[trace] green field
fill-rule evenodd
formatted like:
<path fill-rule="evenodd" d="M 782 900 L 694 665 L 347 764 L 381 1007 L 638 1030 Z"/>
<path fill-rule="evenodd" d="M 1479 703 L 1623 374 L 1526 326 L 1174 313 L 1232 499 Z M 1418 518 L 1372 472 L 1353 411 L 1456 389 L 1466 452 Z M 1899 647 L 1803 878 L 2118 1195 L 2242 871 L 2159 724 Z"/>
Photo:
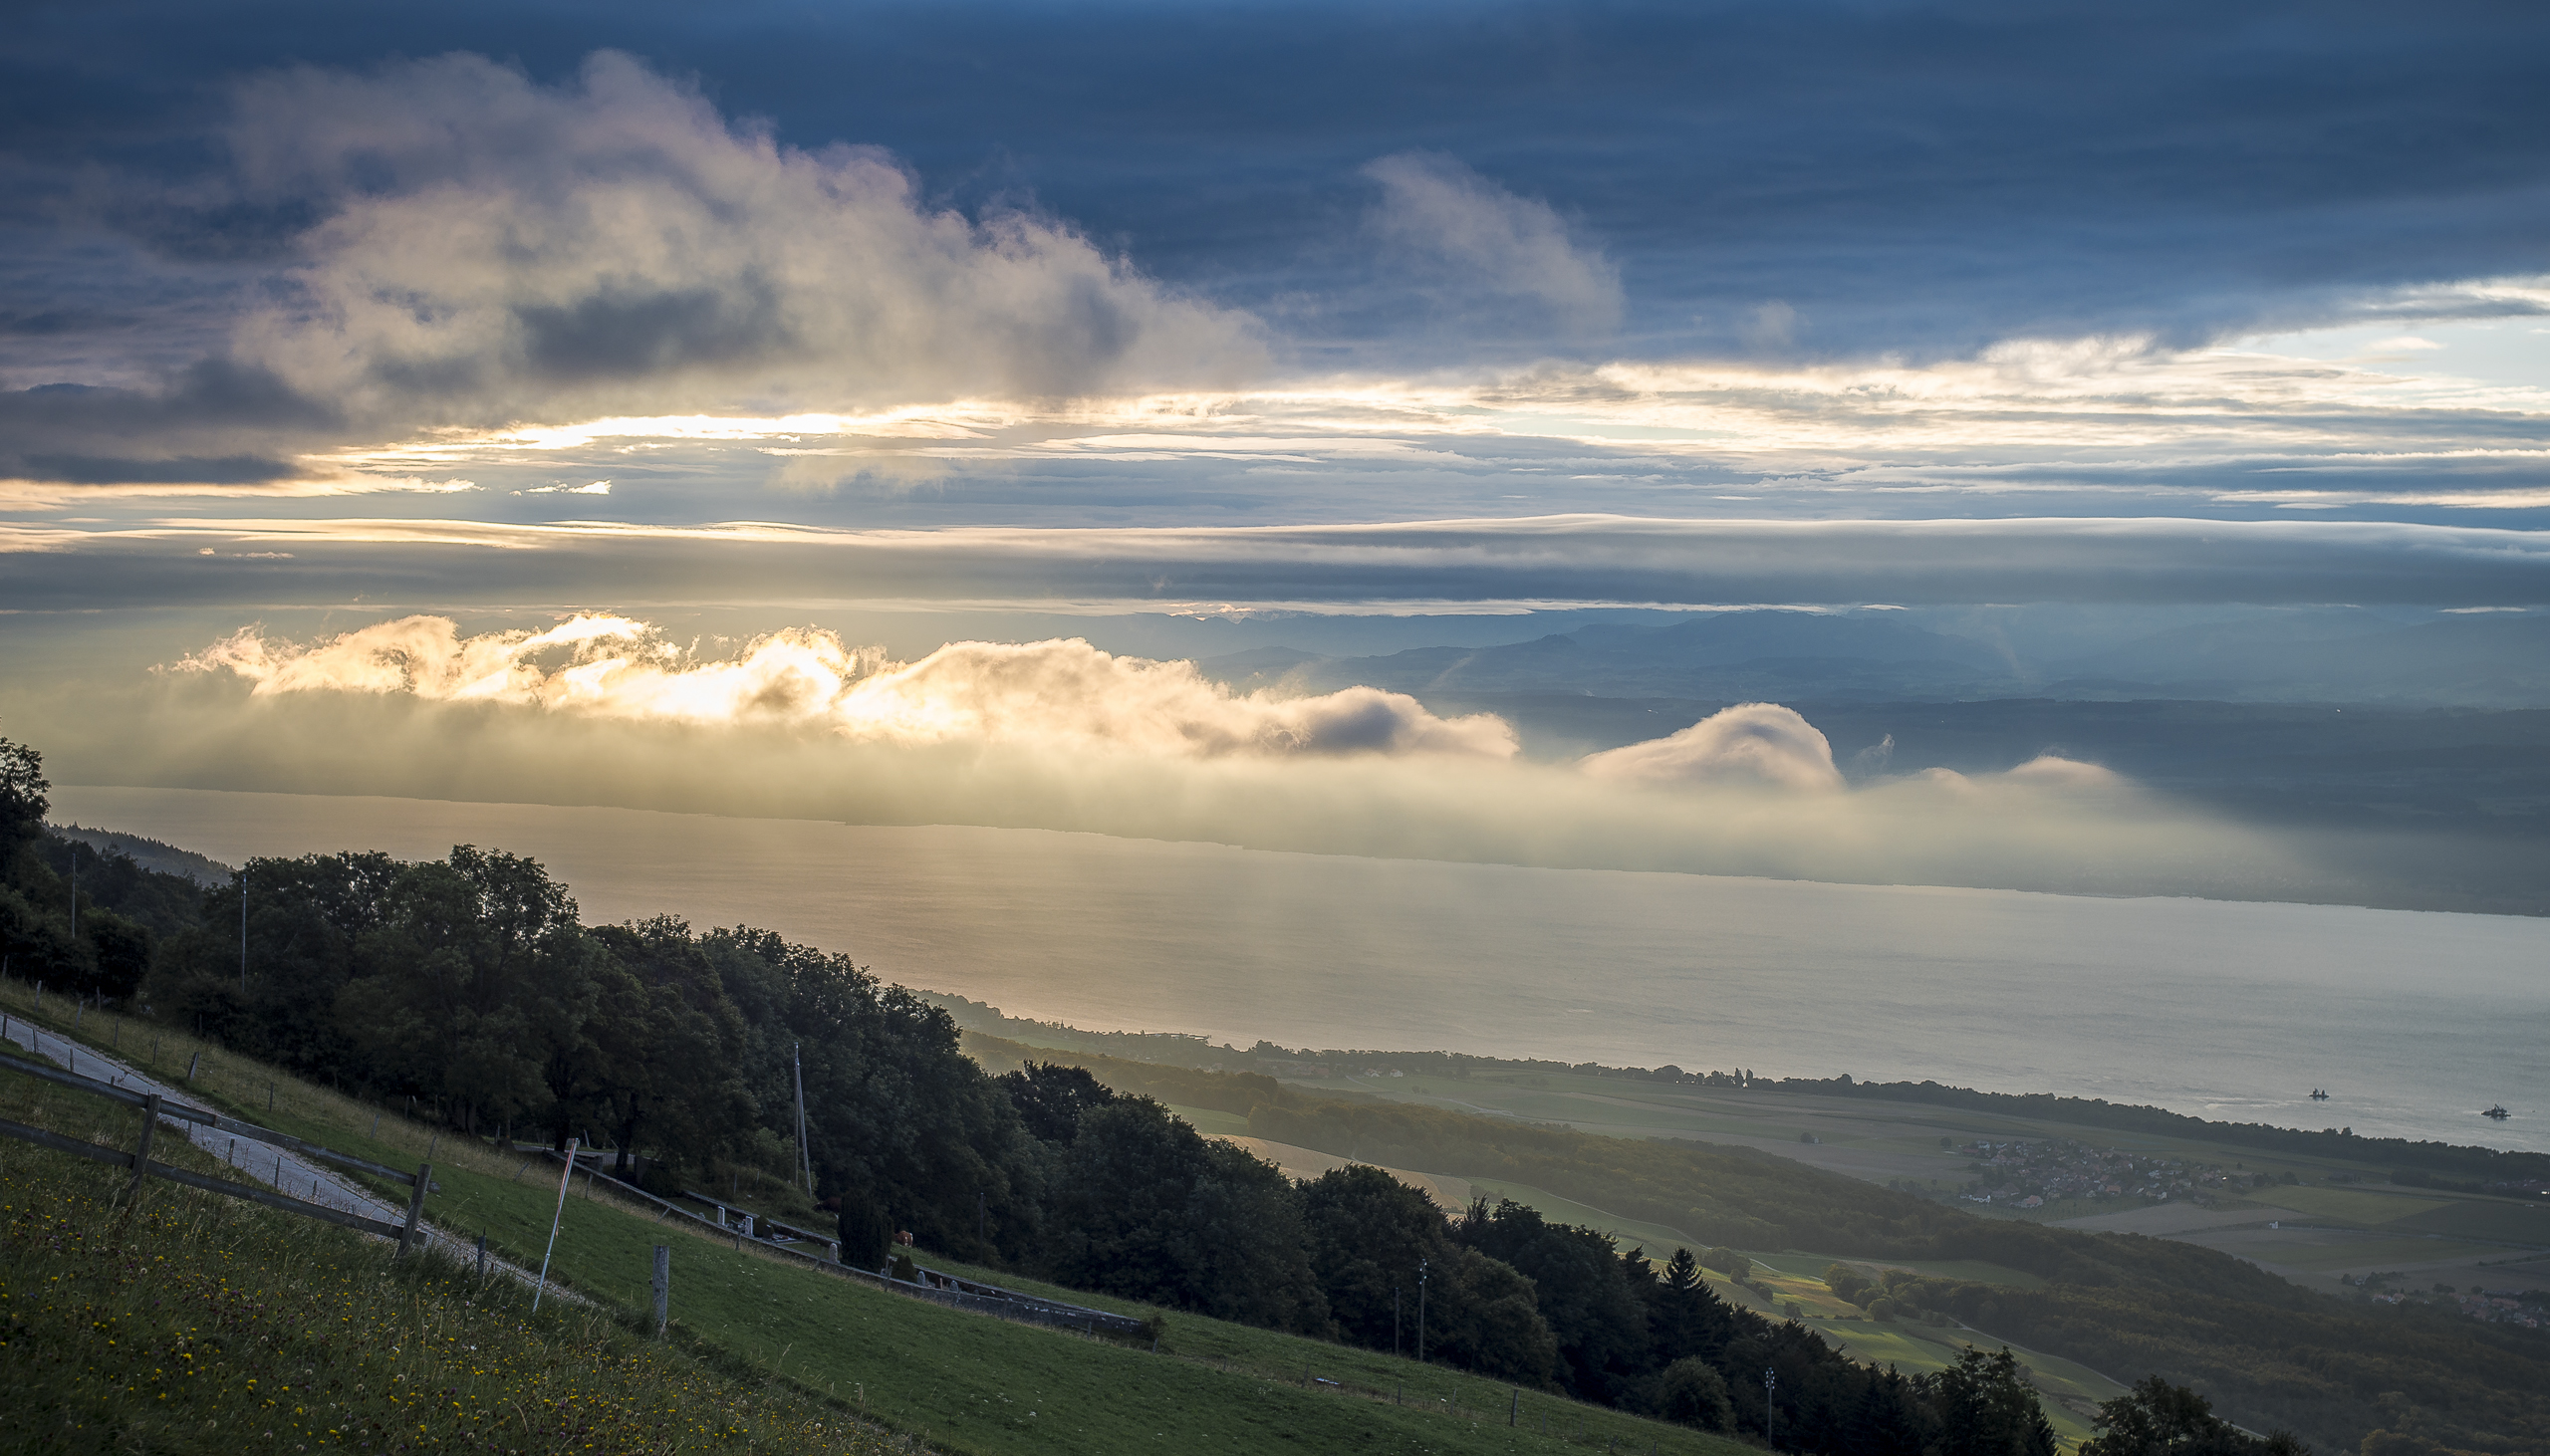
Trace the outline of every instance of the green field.
<path fill-rule="evenodd" d="M 733 1368 L 722 1353 L 643 1337 L 603 1308 L 553 1298 L 535 1315 L 529 1292 L 421 1252 L 397 1261 L 385 1241 L 164 1181 L 145 1182 L 134 1199 L 125 1170 L 13 1139 L 0 1141 L 0 1398 L 16 1450 L 176 1452 L 443 1445 L 691 1452 L 757 1446 L 811 1452 L 884 1452 L 890 1438 L 834 1404 Z M 97 1145 L 132 1146 L 139 1114 L 102 1097 L 0 1073 L 0 1115 Z M 227 1177 L 220 1162 L 172 1134 L 154 1144 L 155 1162 Z"/>
<path fill-rule="evenodd" d="M 2371 1266 L 2430 1264 L 2468 1259 L 2502 1251 L 2492 1246 L 2422 1237 L 2418 1238 L 2365 1238 L 2275 1252 L 2275 1262 L 2297 1269 L 2317 1271 L 2347 1270 Z"/>
<path fill-rule="evenodd" d="M 2462 1199 L 2432 1211 L 2422 1212 L 2396 1221 L 2391 1227 L 2459 1238 L 2538 1246 L 2550 1245 L 2550 1199 L 2522 1203 L 2497 1199 Z"/>
<path fill-rule="evenodd" d="M 2250 1194 L 2250 1201 L 2278 1208 L 2370 1226 L 2387 1224 L 2421 1214 L 2453 1207 L 2458 1201 L 2328 1186 L 2267 1188 Z"/>
<path fill-rule="evenodd" d="M 671 1247 L 675 1334 L 729 1354 L 748 1371 L 774 1376 L 940 1448 L 1002 1456 L 1009 1453 L 1303 1449 L 1327 1452 L 1561 1452 L 1593 1445 L 1661 1453 L 1734 1453 L 1735 1442 L 1549 1396 L 1523 1394 L 1518 1425 L 1506 1425 L 1513 1392 L 1439 1366 L 1164 1311 L 1159 1352 L 944 1309 L 756 1250 L 742 1251 L 578 1186 L 568 1203 L 552 1272 L 565 1286 L 626 1309 L 643 1305 L 653 1244 Z M 536 1266 L 556 1196 L 558 1164 L 526 1161 L 384 1115 L 373 1131 L 376 1109 L 214 1050 L 194 1090 L 279 1129 L 392 1165 L 413 1164 L 431 1147 L 442 1191 L 427 1203 L 428 1219 L 518 1261 Z M 136 1033 L 92 1016 L 82 1039 L 134 1044 Z M 195 1047 L 163 1034 L 158 1066 L 181 1071 Z M 277 1088 L 274 1111 L 263 1107 L 268 1081 Z"/>
<path fill-rule="evenodd" d="M 1678 1247 L 1688 1247 L 1696 1253 L 1706 1251 L 1707 1243 L 1664 1225 L 1624 1219 L 1549 1191 L 1521 1183 L 1475 1178 L 1469 1180 L 1474 1191 L 1492 1200 L 1508 1199 L 1534 1208 L 1551 1220 L 1610 1232 L 1621 1247 L 1642 1246 L 1659 1262 Z"/>

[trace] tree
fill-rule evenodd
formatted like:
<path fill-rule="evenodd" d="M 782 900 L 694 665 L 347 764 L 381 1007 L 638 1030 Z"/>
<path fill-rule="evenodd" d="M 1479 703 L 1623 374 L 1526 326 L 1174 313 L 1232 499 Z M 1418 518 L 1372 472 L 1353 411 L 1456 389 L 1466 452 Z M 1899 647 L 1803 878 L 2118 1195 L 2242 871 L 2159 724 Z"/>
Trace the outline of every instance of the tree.
<path fill-rule="evenodd" d="M 79 985 L 81 990 L 116 1001 L 127 1000 L 139 989 L 151 964 L 151 937 L 142 927 L 108 910 L 92 910 L 82 917 L 81 928 L 90 952 L 88 972 Z"/>
<path fill-rule="evenodd" d="M 1427 1355 L 1496 1379 L 1541 1388 L 1556 1388 L 1562 1366 L 1558 1339 L 1538 1310 L 1538 1293 L 1532 1281 L 1504 1263 L 1465 1246 L 1450 1244 L 1431 1270 Z"/>
<path fill-rule="evenodd" d="M 551 1079 L 586 1054 L 600 952 L 576 923 L 574 904 L 535 860 L 461 846 L 446 859 L 402 866 L 387 893 L 385 914 L 358 943 L 366 974 L 348 984 L 338 997 L 338 1017 L 347 1035 L 382 1069 L 412 1091 L 449 1097 L 459 1126 L 544 1111 L 556 1116 L 555 1141 L 564 1147 L 566 1106 Z"/>
<path fill-rule="evenodd" d="M 2006 1346 L 1991 1355 L 1970 1346 L 1956 1363 L 1928 1377 L 1930 1404 L 1942 1431 L 1930 1448 L 1934 1456 L 2055 1456 L 2055 1433 L 2014 1354 Z"/>
<path fill-rule="evenodd" d="M 571 1092 L 612 1129 L 619 1149 L 618 1173 L 625 1178 L 642 1136 L 660 1155 L 678 1163 L 703 1164 L 752 1121 L 754 1108 L 739 1074 L 745 1026 L 683 920 L 660 915 L 638 924 L 598 927 L 590 933 L 605 955 L 596 967 L 597 991 L 588 1042 L 592 1050 Z"/>
<path fill-rule="evenodd" d="M 1852 1304 L 1866 1304 L 1864 1297 L 1873 1287 L 1872 1281 L 1858 1271 L 1843 1263 L 1828 1264 L 1822 1275 L 1823 1281 L 1838 1297 Z"/>
<path fill-rule="evenodd" d="M 0 737 L 0 871 L 5 871 L 20 849 L 42 837 L 50 807 L 47 795 L 51 785 L 42 772 L 42 754 L 32 747 Z"/>
<path fill-rule="evenodd" d="M 2081 1446 L 2081 1456 L 2307 1456 L 2307 1449 L 2288 1432 L 2278 1431 L 2265 1438 L 2249 1436 L 2212 1414 L 2209 1401 L 2194 1391 L 2152 1374 L 2131 1388 L 2127 1394 L 2102 1403 L 2094 1422 L 2099 1432 Z"/>
<path fill-rule="evenodd" d="M 796 1065 L 802 1062 L 810 1150 L 820 1193 L 863 1192 L 926 1246 L 980 1262 L 1035 1259 L 1043 1221 L 1041 1156 L 999 1084 L 961 1051 L 952 1016 L 897 987 L 885 987 L 848 957 L 793 944 L 770 932 L 739 928 L 710 931 L 697 942 L 746 1026 L 738 1068 L 756 1119 L 784 1147 L 794 1141 Z"/>
<path fill-rule="evenodd" d="M 1261 1326 L 1315 1333 L 1327 1324 L 1325 1304 L 1308 1266 L 1298 1194 L 1276 1169 L 1230 1143 L 1205 1141 L 1193 1128 L 1148 1097 L 1131 1097 L 1088 1110 L 1056 1170 L 1051 1202 L 1050 1264 L 1062 1282 Z"/>
<path fill-rule="evenodd" d="M 1548 1223 L 1537 1210 L 1507 1199 L 1491 1207 L 1482 1198 L 1474 1201 L 1455 1233 L 1459 1242 L 1506 1264 L 1533 1282 L 1540 1314 L 1556 1337 L 1569 1388 L 1580 1397 L 1609 1403 L 1615 1396 L 1616 1375 L 1643 1367 L 1648 1341 L 1646 1309 L 1632 1293 L 1622 1262 L 1613 1255 L 1610 1239 L 1596 1230 Z"/>
<path fill-rule="evenodd" d="M 337 1076 L 361 1086 L 379 1081 L 374 1061 L 360 1052 L 338 1016 L 338 997 L 350 983 L 382 968 L 366 955 L 365 938 L 385 922 L 394 886 L 407 866 L 378 852 L 250 859 L 230 885 L 200 888 L 194 926 L 158 946 L 147 995 L 160 1014 L 218 1037 L 237 1050 L 316 1076 Z M 248 909 L 246 965 L 254 972 L 243 989 L 240 923 L 243 884 Z"/>
<path fill-rule="evenodd" d="M 1695 1356 L 1685 1356 L 1666 1366 L 1658 1382 L 1656 1412 L 1668 1420 L 1710 1431 L 1722 1432 L 1732 1430 L 1735 1413 L 1724 1376 L 1705 1360 Z"/>
<path fill-rule="evenodd" d="M 1118 1095 L 1082 1067 L 1026 1062 L 1022 1070 L 1005 1074 L 997 1080 L 1031 1135 L 1047 1143 L 1070 1143 L 1076 1134 L 1080 1117 L 1087 1109 L 1113 1102 Z"/>
<path fill-rule="evenodd" d="M 1517 1383 L 1547 1386 L 1556 1372 L 1556 1339 L 1539 1314 L 1534 1286 L 1509 1266 L 1453 1242 L 1445 1220 L 1430 1198 L 1378 1168 L 1357 1163 L 1302 1184 L 1301 1197 L 1311 1265 L 1338 1330 L 1350 1340 L 1374 1348 L 1390 1348 L 1396 1336 L 1402 1351 L 1414 1352 L 1418 1266 L 1427 1265 L 1427 1356 Z"/>

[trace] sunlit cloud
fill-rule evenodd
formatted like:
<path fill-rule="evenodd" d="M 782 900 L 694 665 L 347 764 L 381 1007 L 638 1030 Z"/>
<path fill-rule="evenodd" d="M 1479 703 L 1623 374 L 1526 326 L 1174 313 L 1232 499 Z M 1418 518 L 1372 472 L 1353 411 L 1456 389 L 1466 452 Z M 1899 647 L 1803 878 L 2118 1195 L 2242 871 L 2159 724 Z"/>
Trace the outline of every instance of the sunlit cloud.
<path fill-rule="evenodd" d="M 1629 783 L 1665 786 L 1736 782 L 1797 791 L 1831 791 L 1844 787 L 1827 738 L 1796 711 L 1776 704 L 1749 703 L 1726 709 L 1670 736 L 1598 753 L 1582 761 L 1582 770 L 1596 778 Z"/>
<path fill-rule="evenodd" d="M 1511 729 L 1491 714 L 1442 719 L 1406 695 L 1360 687 L 1311 697 L 1237 692 L 1202 677 L 1191 663 L 1117 656 L 1077 639 L 1011 644 L 953 642 L 915 662 L 898 662 L 819 629 L 788 630 L 756 638 L 730 659 L 705 659 L 631 617 L 579 615 L 555 627 L 463 636 L 449 617 L 415 616 L 384 622 L 305 646 L 275 641 L 251 627 L 176 664 L 179 671 L 229 673 L 253 682 L 256 696 L 319 692 L 400 693 L 428 702 L 490 702 L 596 717 L 730 726 L 756 723 L 821 728 L 853 741 L 914 745 L 1090 742 L 1146 753 L 1209 758 L 1237 754 L 1445 754 L 1506 758 L 1518 751 Z"/>
<path fill-rule="evenodd" d="M 1990 502 L 2014 494 L 2108 500 L 2138 510 L 2174 498 L 2275 509 L 2286 497 L 2274 474 L 2426 473 L 2416 489 L 2343 491 L 2344 503 L 2534 509 L 2538 471 L 2550 466 L 2550 386 L 2424 369 L 2416 351 L 2340 362 L 2236 344 L 2177 350 L 2136 337 L 2003 343 L 1968 359 L 1912 364 L 1886 360 L 1786 364 L 1693 361 L 1563 363 L 1453 376 L 1309 376 L 1244 390 L 1131 393 L 1048 404 L 959 400 L 855 414 L 634 416 L 463 432 L 339 452 L 337 470 L 470 469 L 572 454 L 602 469 L 637 452 L 728 491 L 828 483 L 860 475 L 947 478 L 1069 465 L 1122 467 L 1132 479 L 1210 490 L 1218 472 L 1282 469 L 1374 481 L 1420 498 L 1443 483 L 1499 472 L 1540 499 L 1603 499 L 1624 489 L 1708 511 L 1738 481 L 1755 497 L 1800 504 L 1920 494 Z M 739 475 L 733 445 L 768 463 Z"/>
<path fill-rule="evenodd" d="M 152 782 L 504 801 L 608 804 L 737 815 L 1040 828 L 1324 852 L 1843 879 L 2132 892 L 2289 893 L 2302 872 L 2279 843 L 2161 799 L 2096 766 L 2046 758 L 1999 773 L 1878 772 L 1844 784 L 1822 733 L 1793 710 L 1766 702 L 1729 709 L 1657 741 L 1574 762 L 1526 760 L 1496 717 L 1441 718 L 1408 698 L 1367 687 L 1320 694 L 1235 693 L 1206 682 L 1189 665 L 1104 653 L 1077 641 L 959 642 L 908 663 L 805 629 L 723 644 L 672 641 L 641 617 L 588 613 L 529 628 L 466 633 L 442 617 L 397 618 L 300 643 L 245 629 L 155 677 L 65 758 L 67 772 L 102 754 Z"/>

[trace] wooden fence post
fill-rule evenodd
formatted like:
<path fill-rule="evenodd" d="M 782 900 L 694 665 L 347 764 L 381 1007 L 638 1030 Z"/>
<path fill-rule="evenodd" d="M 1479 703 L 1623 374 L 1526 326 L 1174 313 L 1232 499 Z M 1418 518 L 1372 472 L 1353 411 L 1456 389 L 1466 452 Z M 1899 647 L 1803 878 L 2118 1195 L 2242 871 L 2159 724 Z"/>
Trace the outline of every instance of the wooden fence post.
<path fill-rule="evenodd" d="M 669 1260 L 670 1250 L 669 1246 L 657 1245 L 653 1247 L 653 1262 L 651 1288 L 657 1337 L 663 1335 L 668 1322 L 669 1284 L 670 1276 Z"/>
<path fill-rule="evenodd" d="M 132 1175 L 126 1194 L 128 1204 L 138 1195 L 147 1170 L 161 1100 L 157 1092 L 145 1095 L 142 1108 L 143 1120 L 136 1150 L 132 1156 Z"/>
<path fill-rule="evenodd" d="M 190 1085 L 196 1075 L 201 1058 L 199 1049 L 191 1058 L 185 1079 L 186 1083 Z"/>
<path fill-rule="evenodd" d="M 400 1232 L 396 1257 L 403 1257 L 409 1250 L 418 1232 L 422 1204 L 430 1181 L 431 1163 L 425 1162 L 418 1165 L 404 1223 Z"/>

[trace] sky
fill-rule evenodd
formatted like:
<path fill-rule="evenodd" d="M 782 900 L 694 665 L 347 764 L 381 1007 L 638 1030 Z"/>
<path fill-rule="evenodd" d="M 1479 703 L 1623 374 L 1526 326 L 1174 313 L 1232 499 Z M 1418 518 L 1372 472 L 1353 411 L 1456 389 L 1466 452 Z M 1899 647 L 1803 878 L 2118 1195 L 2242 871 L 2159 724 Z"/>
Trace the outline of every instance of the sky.
<path fill-rule="evenodd" d="M 1462 612 L 1584 607 L 2038 606 L 2106 610 L 2346 605 L 2456 611 L 2550 606 L 2550 13 L 2504 4 L 1530 3 L 741 4 L 27 4 L 0 41 L 0 639 L 22 663 L 3 709 L 56 733 L 116 702 L 157 725 L 342 697 L 393 696 L 448 731 L 457 710 L 692 731 L 703 721 L 914 750 L 1119 753 L 1164 761 L 1376 755 L 1479 765 L 1511 756 L 1511 731 L 1390 694 L 1246 701 L 1176 669 L 999 630 L 1059 613 Z M 1570 781 L 1845 793 L 1813 725 L 1754 714 L 1585 762 Z M 838 624 L 852 610 L 961 613 L 978 640 L 882 654 Z M 668 624 L 709 608 L 787 616 L 794 634 L 688 638 Z M 1992 793 L 2123 793 L 2058 763 Z M 1083 804 L 1020 815 L 1055 828 L 1117 822 Z M 1038 758 L 1049 804 L 1079 782 Z"/>

